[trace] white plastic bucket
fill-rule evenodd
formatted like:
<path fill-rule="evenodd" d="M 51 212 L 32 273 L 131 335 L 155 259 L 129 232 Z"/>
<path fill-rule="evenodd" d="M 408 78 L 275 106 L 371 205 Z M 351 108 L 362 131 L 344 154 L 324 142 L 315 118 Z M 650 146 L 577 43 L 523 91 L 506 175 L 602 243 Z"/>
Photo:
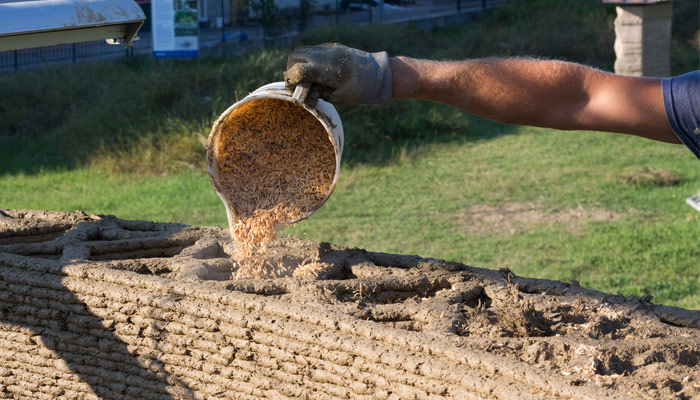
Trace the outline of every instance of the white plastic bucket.
<path fill-rule="evenodd" d="M 217 163 L 218 157 L 216 153 L 219 132 L 231 113 L 238 107 L 248 102 L 263 99 L 278 99 L 295 103 L 301 106 L 310 113 L 323 125 L 334 148 L 336 164 L 334 176 L 327 194 L 313 209 L 297 220 L 286 222 L 293 223 L 308 218 L 326 202 L 334 190 L 339 174 L 344 140 L 343 127 L 339 116 L 333 105 L 322 100 L 318 100 L 316 106 L 312 107 L 294 98 L 292 93 L 286 90 L 284 82 L 275 82 L 262 86 L 224 111 L 214 124 L 207 143 L 207 166 L 211 181 L 219 197 L 225 205 L 229 226 L 233 226 L 238 220 L 233 208 L 224 195 L 219 182 L 219 172 Z"/>

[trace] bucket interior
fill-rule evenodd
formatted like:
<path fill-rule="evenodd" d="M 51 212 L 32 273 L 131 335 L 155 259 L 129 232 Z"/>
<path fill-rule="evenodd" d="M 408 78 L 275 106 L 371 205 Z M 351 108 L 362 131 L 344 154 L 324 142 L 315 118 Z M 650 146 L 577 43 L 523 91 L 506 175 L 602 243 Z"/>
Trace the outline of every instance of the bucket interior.
<path fill-rule="evenodd" d="M 327 126 L 322 123 L 319 118 L 297 103 L 278 98 L 260 97 L 239 103 L 222 116 L 215 126 L 208 148 L 211 175 L 213 183 L 229 212 L 229 222 L 249 217 L 259 210 L 270 210 L 283 202 L 287 219 L 280 222 L 291 223 L 306 218 L 322 205 L 333 191 L 337 177 L 337 161 L 336 149 Z"/>

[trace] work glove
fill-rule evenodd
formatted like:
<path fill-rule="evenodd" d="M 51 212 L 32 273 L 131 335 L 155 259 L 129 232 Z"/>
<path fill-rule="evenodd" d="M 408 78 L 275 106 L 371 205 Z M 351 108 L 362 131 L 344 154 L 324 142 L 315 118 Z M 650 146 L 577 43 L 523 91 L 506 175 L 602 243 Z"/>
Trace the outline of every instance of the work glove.
<path fill-rule="evenodd" d="M 328 43 L 314 46 L 303 46 L 296 49 L 288 56 L 287 69 L 284 75 L 286 88 L 292 92 L 300 82 L 310 84 L 310 89 L 306 100 L 312 104 L 320 98 L 335 104 L 370 104 L 386 106 L 390 105 L 392 86 L 392 79 L 389 58 L 387 52 L 369 53 L 335 43 Z"/>

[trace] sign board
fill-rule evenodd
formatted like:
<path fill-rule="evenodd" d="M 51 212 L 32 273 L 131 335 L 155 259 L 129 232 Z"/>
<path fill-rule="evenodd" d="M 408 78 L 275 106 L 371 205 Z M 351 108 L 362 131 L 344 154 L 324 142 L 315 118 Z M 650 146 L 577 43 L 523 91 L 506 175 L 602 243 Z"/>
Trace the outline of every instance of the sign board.
<path fill-rule="evenodd" d="M 198 57 L 198 25 L 197 0 L 152 0 L 152 32 L 154 57 Z"/>

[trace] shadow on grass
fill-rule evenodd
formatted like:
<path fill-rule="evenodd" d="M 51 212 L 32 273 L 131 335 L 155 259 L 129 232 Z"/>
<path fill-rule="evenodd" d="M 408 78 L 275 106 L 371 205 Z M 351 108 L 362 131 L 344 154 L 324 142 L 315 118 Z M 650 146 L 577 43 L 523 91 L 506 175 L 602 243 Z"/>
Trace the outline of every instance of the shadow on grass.
<path fill-rule="evenodd" d="M 394 102 L 390 108 L 364 107 L 340 107 L 339 112 L 342 118 L 346 141 L 343 157 L 343 164 L 351 166 L 357 164 L 386 165 L 399 155 L 409 154 L 422 146 L 438 143 L 445 144 L 457 144 L 490 140 L 506 135 L 517 134 L 521 129 L 517 126 L 500 124 L 483 119 L 453 107 L 424 101 L 400 100 Z"/>
<path fill-rule="evenodd" d="M 205 138 L 214 119 L 239 97 L 268 82 L 281 79 L 286 53 L 280 50 L 264 50 L 234 59 L 168 60 L 157 62 L 143 55 L 132 60 L 112 62 L 99 61 L 0 75 L 0 122 L 0 173 L 16 173 L 35 174 L 45 170 L 71 169 L 93 164 L 104 166 L 103 159 L 113 157 L 134 157 L 119 164 L 119 168 L 149 173 L 163 173 L 148 162 L 156 152 L 158 160 L 170 160 L 172 164 L 204 161 L 202 146 L 181 146 L 182 142 L 198 143 L 198 137 Z"/>
<path fill-rule="evenodd" d="M 228 106 L 263 84 L 281 80 L 289 49 L 265 49 L 233 58 L 153 61 L 150 57 L 136 57 L 129 61 L 92 62 L 0 75 L 0 173 L 36 174 L 44 170 L 77 168 L 96 164 L 118 172 L 165 174 L 183 163 L 204 170 L 202 150 L 193 144 L 207 136 L 209 126 Z M 426 31 L 413 26 L 335 26 L 307 33 L 300 37 L 297 45 L 334 41 L 369 51 L 387 50 L 389 54 L 438 59 L 463 59 L 487 56 L 529 56 L 565 59 L 604 67 L 612 64 L 613 54 L 612 8 L 601 5 L 599 0 L 583 0 L 572 3 L 555 0 L 534 0 L 514 3 L 490 11 L 478 20 L 463 24 Z M 514 128 L 487 123 L 452 108 L 424 102 L 396 101 L 392 108 L 340 107 L 348 144 L 345 157 L 346 162 L 385 163 L 398 151 L 434 142 L 485 140 L 515 132 Z"/>
<path fill-rule="evenodd" d="M 239 90 L 233 89 L 234 98 L 223 98 L 222 89 L 206 82 L 187 88 L 181 93 L 173 93 L 168 80 L 148 83 L 154 88 L 142 88 L 145 83 L 132 75 L 146 68 L 140 65 L 117 68 L 97 64 L 76 69 L 94 74 L 98 72 L 127 75 L 123 84 L 136 86 L 133 100 L 124 93 L 84 92 L 79 86 L 65 95 L 47 93 L 48 103 L 38 106 L 48 112 L 55 107 L 54 116 L 44 120 L 34 115 L 42 113 L 23 110 L 19 101 L 6 105 L 5 112 L 12 122 L 0 136 L 0 174 L 39 174 L 44 171 L 73 169 L 93 165 L 121 173 L 161 174 L 175 171 L 184 166 L 205 171 L 205 154 L 203 146 L 213 120 L 234 101 Z M 398 153 L 432 143 L 464 142 L 487 140 L 517 132 L 517 127 L 492 123 L 455 108 L 425 101 L 397 100 L 388 108 L 369 106 L 338 106 L 345 132 L 346 145 L 343 157 L 344 163 L 384 165 Z M 68 78 L 75 71 L 69 70 L 35 72 L 50 88 L 52 80 Z M 187 73 L 189 69 L 177 64 L 164 69 L 174 79 Z M 28 98 L 35 96 L 40 84 L 23 95 Z M 212 91 L 216 97 L 200 95 Z"/>

